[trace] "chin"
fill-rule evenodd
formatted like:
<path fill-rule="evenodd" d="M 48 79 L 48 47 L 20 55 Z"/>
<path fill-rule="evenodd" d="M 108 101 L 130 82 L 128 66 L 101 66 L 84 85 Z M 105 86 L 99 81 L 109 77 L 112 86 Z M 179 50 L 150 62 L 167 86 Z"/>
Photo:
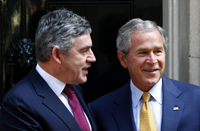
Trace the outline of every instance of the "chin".
<path fill-rule="evenodd" d="M 80 80 L 79 83 L 83 84 L 84 83 L 87 81 L 87 78 L 84 78 Z"/>
<path fill-rule="evenodd" d="M 158 79 L 154 80 L 150 80 L 150 82 L 148 79 L 148 82 L 146 82 L 149 86 L 153 86 L 160 80 Z"/>

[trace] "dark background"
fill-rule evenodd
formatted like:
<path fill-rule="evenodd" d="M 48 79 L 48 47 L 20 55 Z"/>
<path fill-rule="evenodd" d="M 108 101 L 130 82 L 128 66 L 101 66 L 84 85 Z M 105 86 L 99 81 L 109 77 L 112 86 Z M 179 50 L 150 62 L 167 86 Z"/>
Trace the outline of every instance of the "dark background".
<path fill-rule="evenodd" d="M 116 40 L 118 29 L 129 20 L 133 18 L 138 18 L 155 21 L 158 25 L 162 26 L 162 0 L 122 0 L 124 1 L 114 0 L 105 1 L 99 0 L 86 0 L 88 1 L 80 0 L 75 1 L 65 0 L 16 0 L 8 0 L 4 2 L 0 2 L 1 7 L 0 22 L 0 85 L 0 102 L 7 91 L 18 81 L 26 75 L 34 63 L 32 59 L 34 56 L 34 49 L 32 49 L 31 54 L 20 54 L 18 45 L 21 44 L 22 46 L 34 42 L 35 32 L 38 22 L 42 15 L 49 11 L 62 7 L 66 8 L 81 16 L 85 17 L 90 22 L 92 29 L 92 33 L 91 35 L 93 43 L 93 47 L 92 49 L 96 57 L 97 61 L 93 63 L 91 68 L 89 69 L 88 80 L 85 84 L 81 84 L 86 102 L 90 102 L 95 99 L 116 89 L 127 83 L 130 78 L 127 70 L 122 67 L 119 62 L 117 57 Z M 23 38 L 27 38 L 29 42 L 22 41 Z M 32 61 L 27 64 L 28 60 Z"/>

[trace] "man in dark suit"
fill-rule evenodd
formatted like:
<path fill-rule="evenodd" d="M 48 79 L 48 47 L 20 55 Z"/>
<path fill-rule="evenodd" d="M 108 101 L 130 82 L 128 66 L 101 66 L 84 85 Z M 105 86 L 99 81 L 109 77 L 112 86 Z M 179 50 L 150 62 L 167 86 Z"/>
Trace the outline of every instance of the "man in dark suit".
<path fill-rule="evenodd" d="M 0 131 L 20 131 L 25 130 L 30 131 L 34 130 L 41 131 L 95 131 L 97 130 L 95 122 L 92 117 L 82 96 L 82 90 L 78 84 L 86 82 L 87 78 L 88 68 L 92 65 L 89 63 L 97 61 L 91 49 L 92 45 L 92 41 L 90 36 L 91 28 L 88 21 L 74 13 L 65 9 L 59 9 L 45 15 L 40 19 L 36 34 L 35 40 L 37 56 L 37 65 L 33 67 L 29 74 L 14 86 L 5 96 L 1 106 L 0 119 Z M 75 93 L 81 106 L 80 109 L 86 121 L 87 129 L 81 125 L 75 117 L 75 114 L 73 108 L 74 103 L 70 103 L 71 96 L 69 96 L 63 91 L 65 90 L 72 89 Z"/>
<path fill-rule="evenodd" d="M 99 130 L 104 131 L 140 131 L 147 127 L 146 131 L 167 131 L 200 131 L 200 101 L 199 103 L 200 95 L 200 87 L 167 78 L 163 75 L 165 64 L 165 56 L 168 44 L 168 40 L 163 29 L 151 21 L 144 21 L 140 19 L 132 19 L 119 29 L 117 41 L 118 57 L 122 66 L 128 69 L 131 79 L 126 85 L 90 103 L 89 102 L 89 107 L 95 117 Z M 151 115 L 143 117 L 144 113 L 143 104 L 146 105 L 146 111 Z M 150 100 L 145 101 L 147 94 L 150 94 Z M 142 121 L 146 121 L 145 125 Z M 155 124 L 155 128 L 151 126 Z M 151 122 L 154 124 L 147 124 Z M 151 118 L 148 121 L 147 118 Z"/>

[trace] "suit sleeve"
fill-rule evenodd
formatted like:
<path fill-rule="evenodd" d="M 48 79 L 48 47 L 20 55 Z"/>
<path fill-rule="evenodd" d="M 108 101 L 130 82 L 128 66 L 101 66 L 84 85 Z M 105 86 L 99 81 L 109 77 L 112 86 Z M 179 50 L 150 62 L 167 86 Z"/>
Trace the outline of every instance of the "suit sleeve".
<path fill-rule="evenodd" d="M 3 131 L 26 131 L 24 130 L 31 131 L 42 131 L 42 127 L 40 125 L 37 121 L 37 117 L 30 105 L 22 99 L 16 96 L 11 96 L 3 101 L 0 113 L 0 130 Z"/>

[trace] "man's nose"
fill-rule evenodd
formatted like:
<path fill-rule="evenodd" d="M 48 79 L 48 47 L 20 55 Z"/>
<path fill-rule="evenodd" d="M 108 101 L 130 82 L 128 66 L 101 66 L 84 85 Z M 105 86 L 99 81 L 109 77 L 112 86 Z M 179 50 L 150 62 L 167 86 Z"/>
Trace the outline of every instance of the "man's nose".
<path fill-rule="evenodd" d="M 93 51 L 90 49 L 89 55 L 87 59 L 89 63 L 90 62 L 95 62 L 96 61 L 96 57 L 94 55 Z"/>
<path fill-rule="evenodd" d="M 147 62 L 151 64 L 155 64 L 157 61 L 156 55 L 152 52 L 150 52 L 149 56 L 148 54 Z"/>

